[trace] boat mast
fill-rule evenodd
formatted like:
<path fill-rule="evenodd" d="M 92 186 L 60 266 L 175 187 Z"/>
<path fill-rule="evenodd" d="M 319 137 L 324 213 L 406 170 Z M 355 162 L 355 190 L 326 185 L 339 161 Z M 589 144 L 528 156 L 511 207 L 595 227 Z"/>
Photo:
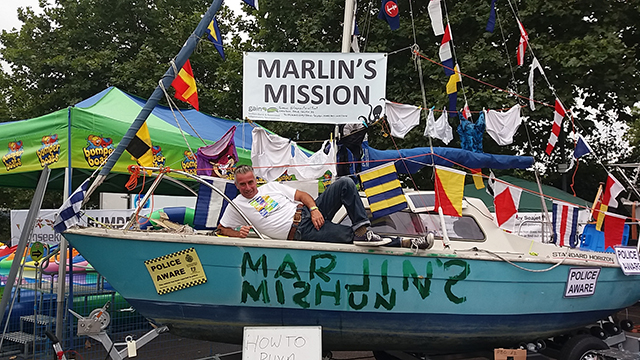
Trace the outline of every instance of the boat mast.
<path fill-rule="evenodd" d="M 183 66 L 195 49 L 198 42 L 204 33 L 207 27 L 213 19 L 215 14 L 222 4 L 222 0 L 214 0 L 194 31 L 185 43 L 174 59 L 174 61 L 160 80 L 160 83 L 156 88 L 118 145 L 113 153 L 108 159 L 104 167 L 100 172 L 96 179 L 92 184 L 87 193 L 86 200 L 104 180 L 116 163 L 133 138 L 160 100 L 164 95 L 162 88 L 169 88 L 175 78 L 178 72 Z"/>
<path fill-rule="evenodd" d="M 341 52 L 344 53 L 349 53 L 351 45 L 351 37 L 353 33 L 354 28 L 353 24 L 355 15 L 355 0 L 345 0 L 345 5 L 343 25 L 342 47 Z"/>

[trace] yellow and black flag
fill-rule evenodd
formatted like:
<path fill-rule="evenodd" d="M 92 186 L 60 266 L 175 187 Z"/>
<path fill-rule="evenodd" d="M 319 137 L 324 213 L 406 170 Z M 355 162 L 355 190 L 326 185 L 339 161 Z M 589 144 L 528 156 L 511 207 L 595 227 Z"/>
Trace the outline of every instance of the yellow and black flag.
<path fill-rule="evenodd" d="M 154 159 L 152 150 L 152 146 L 148 128 L 145 121 L 134 137 L 130 142 L 126 149 L 132 156 L 132 160 L 137 160 L 140 165 L 146 167 L 152 167 L 154 163 L 153 162 Z"/>

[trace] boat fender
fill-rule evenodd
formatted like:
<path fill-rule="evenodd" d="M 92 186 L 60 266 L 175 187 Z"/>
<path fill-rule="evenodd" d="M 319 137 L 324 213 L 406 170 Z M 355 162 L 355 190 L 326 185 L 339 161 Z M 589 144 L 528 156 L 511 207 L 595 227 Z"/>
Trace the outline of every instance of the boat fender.
<path fill-rule="evenodd" d="M 193 227 L 194 215 L 194 209 L 187 207 L 167 207 L 160 209 L 153 212 L 149 215 L 149 221 L 146 221 L 146 219 L 140 219 L 139 221 L 141 230 L 150 229 L 160 229 L 161 227 L 157 225 L 154 219 L 161 219 L 163 212 L 168 217 L 169 221 L 179 224 L 184 224 Z"/>

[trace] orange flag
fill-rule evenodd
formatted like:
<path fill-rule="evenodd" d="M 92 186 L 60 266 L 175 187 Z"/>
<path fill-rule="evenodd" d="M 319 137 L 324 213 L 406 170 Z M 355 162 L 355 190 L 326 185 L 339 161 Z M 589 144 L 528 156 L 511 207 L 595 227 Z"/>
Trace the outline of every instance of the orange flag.
<path fill-rule="evenodd" d="M 198 101 L 196 84 L 192 69 L 188 59 L 174 80 L 171 85 L 176 89 L 175 97 L 180 100 L 186 102 L 190 104 L 197 110 L 199 110 L 199 106 Z"/>

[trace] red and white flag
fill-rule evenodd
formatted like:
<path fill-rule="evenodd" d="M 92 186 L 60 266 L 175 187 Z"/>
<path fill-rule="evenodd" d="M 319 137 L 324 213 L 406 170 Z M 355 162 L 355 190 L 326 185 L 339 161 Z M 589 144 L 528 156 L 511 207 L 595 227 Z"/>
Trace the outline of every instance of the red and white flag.
<path fill-rule="evenodd" d="M 517 61 L 519 66 L 523 65 L 524 61 L 524 56 L 526 49 L 528 41 L 528 33 L 527 33 L 519 19 L 518 20 L 518 25 L 520 33 L 520 38 L 519 45 L 517 51 Z"/>
<path fill-rule="evenodd" d="M 552 132 L 549 138 L 545 153 L 548 155 L 550 155 L 554 148 L 557 142 L 559 134 L 560 134 L 561 126 L 562 121 L 566 114 L 566 112 L 561 102 L 556 98 L 555 102 L 554 121 L 552 128 Z"/>
<path fill-rule="evenodd" d="M 494 207 L 497 225 L 502 228 L 509 231 L 514 232 L 516 223 L 516 217 L 518 210 L 522 189 L 514 187 L 500 181 L 495 181 L 493 186 L 494 196 Z"/>
<path fill-rule="evenodd" d="M 605 214 L 609 208 L 618 208 L 618 203 L 616 199 L 624 189 L 624 187 L 613 175 L 609 174 L 607 180 L 605 189 L 599 209 L 596 225 L 597 230 L 601 231 L 602 227 L 602 224 L 605 219 Z"/>
<path fill-rule="evenodd" d="M 465 104 L 463 108 L 463 112 L 462 114 L 464 118 L 468 120 L 471 116 L 471 112 L 467 102 L 465 100 Z"/>
<path fill-rule="evenodd" d="M 578 212 L 579 208 L 568 203 L 553 201 L 553 241 L 556 245 L 563 246 L 568 246 L 575 248 L 578 243 L 577 234 Z"/>

